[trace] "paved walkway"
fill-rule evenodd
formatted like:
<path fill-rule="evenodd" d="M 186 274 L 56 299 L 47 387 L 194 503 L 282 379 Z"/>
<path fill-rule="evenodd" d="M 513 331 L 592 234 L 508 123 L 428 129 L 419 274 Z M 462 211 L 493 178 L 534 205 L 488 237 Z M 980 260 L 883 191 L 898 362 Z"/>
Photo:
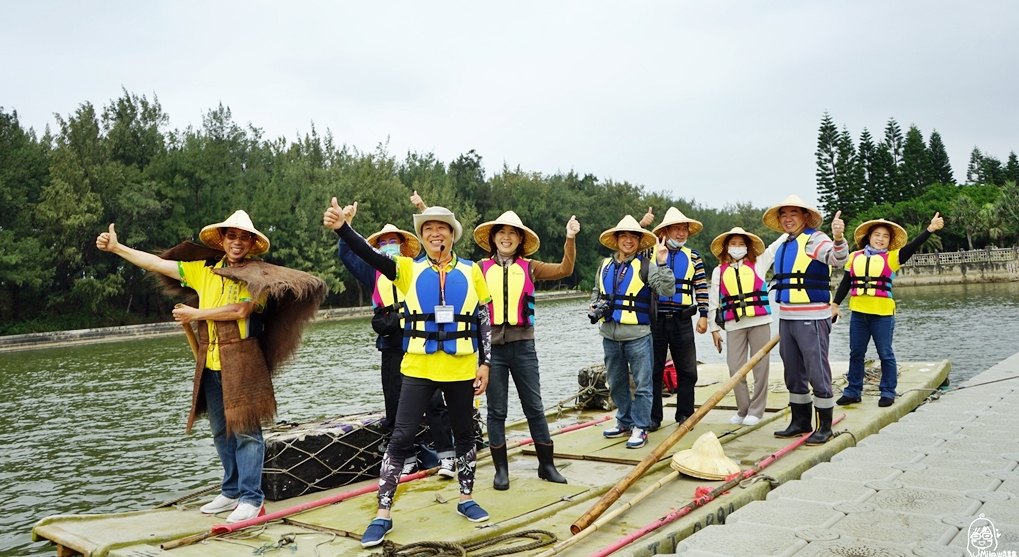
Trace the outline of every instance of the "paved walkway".
<path fill-rule="evenodd" d="M 725 525 L 709 527 L 679 543 L 676 554 L 683 557 L 784 555 L 800 557 L 827 556 L 1016 557 L 1019 552 L 1019 352 L 933 402 L 924 405 L 893 424 L 803 474 L 802 479 L 779 486 L 763 501 L 753 502 L 728 517 Z"/>

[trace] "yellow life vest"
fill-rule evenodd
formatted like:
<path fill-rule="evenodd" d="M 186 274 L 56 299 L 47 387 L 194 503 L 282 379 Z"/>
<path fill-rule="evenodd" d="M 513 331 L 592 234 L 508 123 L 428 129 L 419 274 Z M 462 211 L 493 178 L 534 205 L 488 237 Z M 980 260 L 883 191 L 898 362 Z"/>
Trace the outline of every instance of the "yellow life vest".
<path fill-rule="evenodd" d="M 774 265 L 774 282 L 771 289 L 775 291 L 775 298 L 779 303 L 794 304 L 829 303 L 831 299 L 830 284 L 830 267 L 826 264 L 809 257 L 806 252 L 806 245 L 815 230 L 808 228 L 791 241 L 783 242 L 777 250 Z"/>
<path fill-rule="evenodd" d="M 599 270 L 598 288 L 602 297 L 611 300 L 612 306 L 612 312 L 602 320 L 616 321 L 621 324 L 650 324 L 651 294 L 641 275 L 644 261 L 642 256 L 637 256 L 627 263 L 619 264 L 614 257 L 609 257 L 604 260 Z"/>
<path fill-rule="evenodd" d="M 425 256 L 413 262 L 413 277 L 404 302 L 404 351 L 411 354 L 431 354 L 440 350 L 452 355 L 465 355 L 477 352 L 477 311 L 480 302 L 471 277 L 473 263 L 457 257 L 454 267 L 445 273 L 445 289 L 441 288 L 439 271 Z M 436 323 L 435 308 L 443 303 L 440 294 L 444 290 L 444 304 L 453 308 L 453 321 L 449 323 Z"/>

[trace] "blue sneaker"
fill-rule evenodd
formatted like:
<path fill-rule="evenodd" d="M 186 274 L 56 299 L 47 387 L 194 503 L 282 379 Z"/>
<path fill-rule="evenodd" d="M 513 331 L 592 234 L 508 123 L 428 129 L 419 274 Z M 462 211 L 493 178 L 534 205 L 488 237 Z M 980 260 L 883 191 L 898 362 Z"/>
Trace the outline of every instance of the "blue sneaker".
<path fill-rule="evenodd" d="M 489 520 L 489 514 L 473 500 L 468 500 L 457 505 L 457 513 L 462 516 L 473 522 L 483 522 Z"/>
<path fill-rule="evenodd" d="M 371 522 L 361 538 L 361 544 L 363 548 L 367 548 L 374 547 L 381 544 L 386 535 L 393 529 L 393 519 L 377 518 Z"/>
<path fill-rule="evenodd" d="M 603 431 L 603 436 L 606 438 L 616 438 L 624 436 L 630 433 L 630 428 L 623 428 L 618 425 L 614 427 Z"/>
<path fill-rule="evenodd" d="M 645 430 L 634 426 L 630 437 L 626 443 L 626 447 L 630 449 L 634 449 L 642 447 L 647 443 L 647 434 Z"/>

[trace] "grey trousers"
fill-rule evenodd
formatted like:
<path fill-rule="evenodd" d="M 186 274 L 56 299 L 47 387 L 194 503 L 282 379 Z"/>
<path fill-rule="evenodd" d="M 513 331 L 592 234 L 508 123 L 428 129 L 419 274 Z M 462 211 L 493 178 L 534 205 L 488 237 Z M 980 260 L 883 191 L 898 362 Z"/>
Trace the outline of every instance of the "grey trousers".
<path fill-rule="evenodd" d="M 740 368 L 770 340 L 770 324 L 763 324 L 752 327 L 730 331 L 726 331 L 725 338 L 727 345 L 727 351 L 726 355 L 730 376 L 735 375 Z M 745 378 L 735 386 L 733 391 L 736 399 L 739 416 L 744 417 L 750 415 L 762 419 L 766 408 L 770 367 L 770 358 L 766 355 L 753 368 L 754 394 L 750 396 L 747 382 Z"/>
<path fill-rule="evenodd" d="M 813 403 L 816 408 L 830 408 L 834 406 L 831 368 L 828 357 L 831 326 L 830 318 L 814 320 L 793 320 L 779 319 L 779 325 L 781 340 L 779 346 L 784 368 L 785 383 L 790 395 L 790 403 Z M 813 398 L 809 395 L 812 390 Z"/>

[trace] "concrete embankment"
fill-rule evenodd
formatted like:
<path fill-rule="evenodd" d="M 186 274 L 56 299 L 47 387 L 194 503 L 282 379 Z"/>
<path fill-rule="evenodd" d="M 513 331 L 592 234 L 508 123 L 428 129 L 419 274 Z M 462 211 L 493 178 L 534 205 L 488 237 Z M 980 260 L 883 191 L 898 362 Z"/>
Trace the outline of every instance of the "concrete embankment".
<path fill-rule="evenodd" d="M 1015 434 L 1019 404 L 1019 357 L 1018 353 L 881 430 L 803 474 L 800 480 L 788 482 L 769 493 L 766 500 L 751 503 L 726 518 L 726 525 L 710 526 L 678 544 L 676 555 L 694 557 L 769 555 L 795 556 L 844 555 L 956 556 L 1015 557 L 1019 548 L 1019 440 Z"/>
<path fill-rule="evenodd" d="M 182 334 L 181 326 L 174 321 L 148 324 L 48 332 L 17 335 L 0 336 L 0 352 L 98 342 L 107 342 L 161 336 Z M 332 320 L 368 317 L 372 315 L 372 308 L 368 306 L 358 307 L 321 309 L 317 316 L 317 320 Z M 586 298 L 590 293 L 576 290 L 536 292 L 537 301 L 577 298 Z"/>
<path fill-rule="evenodd" d="M 894 282 L 895 286 L 913 286 L 1008 282 L 1019 281 L 1019 248 L 1007 248 L 1003 249 L 990 249 L 956 252 L 916 254 L 896 274 Z M 843 269 L 833 269 L 831 285 L 835 288 L 842 281 Z"/>

